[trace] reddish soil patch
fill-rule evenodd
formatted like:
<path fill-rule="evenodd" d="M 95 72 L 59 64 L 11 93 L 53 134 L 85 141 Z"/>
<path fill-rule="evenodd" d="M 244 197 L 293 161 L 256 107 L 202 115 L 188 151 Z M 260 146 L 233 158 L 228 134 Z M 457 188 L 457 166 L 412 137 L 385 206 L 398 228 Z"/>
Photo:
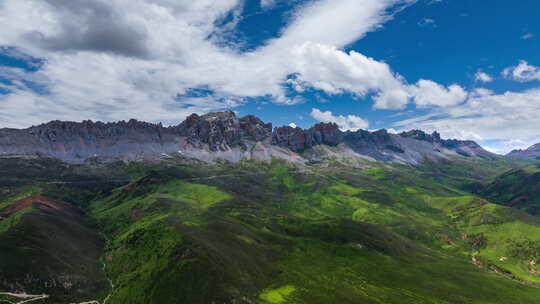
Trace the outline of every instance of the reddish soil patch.
<path fill-rule="evenodd" d="M 138 210 L 134 210 L 131 214 L 131 217 L 133 221 L 137 221 L 141 219 L 142 216 L 140 210 L 136 209 Z"/>
<path fill-rule="evenodd" d="M 445 242 L 449 245 L 456 246 L 456 245 L 451 237 L 447 235 L 443 235 L 441 238 L 443 239 L 441 240 Z"/>
<path fill-rule="evenodd" d="M 40 195 L 35 195 L 15 202 L 10 205 L 2 210 L 3 216 L 8 216 L 17 212 L 36 205 L 41 209 L 45 210 L 49 209 L 50 210 L 56 210 L 60 211 L 65 209 L 65 208 L 51 200 L 47 198 Z"/>
<path fill-rule="evenodd" d="M 530 198 L 526 195 L 524 195 L 519 197 L 518 197 L 512 200 L 508 205 L 511 206 L 515 206 L 528 199 Z"/>

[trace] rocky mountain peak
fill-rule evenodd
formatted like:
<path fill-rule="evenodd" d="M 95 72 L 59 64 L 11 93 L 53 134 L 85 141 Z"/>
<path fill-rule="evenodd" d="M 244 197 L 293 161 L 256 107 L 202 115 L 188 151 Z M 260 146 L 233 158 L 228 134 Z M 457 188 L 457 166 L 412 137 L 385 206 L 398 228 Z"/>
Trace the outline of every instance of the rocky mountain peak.
<path fill-rule="evenodd" d="M 155 159 L 171 153 L 176 153 L 205 160 L 223 158 L 235 161 L 245 158 L 256 158 L 267 159 L 278 157 L 294 160 L 303 159 L 302 151 L 319 146 L 339 146 L 339 149 L 322 149 L 317 151 L 332 151 L 334 156 L 356 155 L 373 160 L 416 164 L 427 158 L 432 159 L 440 159 L 452 155 L 489 158 L 495 156 L 471 141 L 443 140 L 437 132 L 429 134 L 417 129 L 397 135 L 383 130 L 372 132 L 364 130 L 342 132 L 336 123 L 319 123 L 308 129 L 286 126 L 273 129 L 272 125 L 252 115 L 238 117 L 232 110 L 201 115 L 193 114 L 177 126 L 165 127 L 161 125 L 132 120 L 109 123 L 88 121 L 78 122 L 55 121 L 25 129 L 0 129 L 0 155 L 17 155 L 40 154 L 75 163 L 97 158 L 105 160 L 122 159 Z M 301 155 L 290 154 L 291 150 Z"/>
<path fill-rule="evenodd" d="M 310 135 L 311 144 L 313 145 L 320 144 L 324 144 L 333 146 L 337 145 L 342 142 L 344 134 L 339 128 L 337 124 L 333 123 L 318 123 L 308 131 Z"/>
<path fill-rule="evenodd" d="M 429 134 L 421 130 L 416 129 L 409 131 L 400 133 L 399 135 L 403 137 L 411 138 L 423 141 L 432 142 L 441 142 L 441 138 L 440 134 L 436 131 L 431 134 Z"/>
<path fill-rule="evenodd" d="M 282 147 L 287 148 L 295 152 L 303 151 L 306 147 L 306 134 L 304 130 L 298 127 L 294 128 L 290 126 L 283 126 L 274 129 L 272 136 L 272 144 Z"/>
<path fill-rule="evenodd" d="M 344 134 L 335 123 L 318 123 L 311 128 L 306 130 L 297 127 L 295 128 L 288 126 L 279 127 L 274 130 L 272 138 L 272 144 L 287 148 L 293 151 L 297 152 L 319 145 L 326 145 L 335 146 L 343 142 Z"/>
<path fill-rule="evenodd" d="M 260 119 L 250 115 L 238 119 L 233 111 L 225 111 L 223 112 L 210 113 L 201 116 L 193 114 L 175 128 L 181 136 L 185 136 L 190 144 L 197 147 L 202 147 L 207 144 L 211 151 L 215 151 L 219 150 L 224 151 L 232 147 L 239 146 L 243 146 L 245 140 L 252 141 L 260 141 L 270 137 L 272 132 L 272 125 L 263 123 Z"/>
<path fill-rule="evenodd" d="M 37 138 L 40 142 L 47 143 L 55 143 L 57 139 L 68 140 L 80 138 L 82 140 L 93 140 L 99 138 L 106 138 L 122 136 L 129 132 L 144 133 L 153 133 L 158 134 L 163 127 L 161 124 L 153 124 L 132 119 L 130 120 L 111 123 L 95 122 L 88 120 L 82 122 L 62 121 L 53 121 L 36 126 L 32 126 L 27 130 L 29 134 Z"/>

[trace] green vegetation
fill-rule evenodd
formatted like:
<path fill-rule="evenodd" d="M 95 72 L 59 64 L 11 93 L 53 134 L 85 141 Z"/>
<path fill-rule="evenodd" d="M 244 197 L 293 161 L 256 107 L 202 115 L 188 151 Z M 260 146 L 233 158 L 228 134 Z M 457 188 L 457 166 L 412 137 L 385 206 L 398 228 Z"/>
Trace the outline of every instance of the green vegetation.
<path fill-rule="evenodd" d="M 14 227 L 16 227 L 20 222 L 22 218 L 25 214 L 31 213 L 34 211 L 32 208 L 28 208 L 19 211 L 0 221 L 0 234 L 7 232 Z"/>
<path fill-rule="evenodd" d="M 260 297 L 259 297 L 262 303 L 275 304 L 279 304 L 284 303 L 291 302 L 291 294 L 293 294 L 296 289 L 295 287 L 290 285 L 286 285 L 276 289 L 264 290 Z"/>
<path fill-rule="evenodd" d="M 131 184 L 117 190 L 109 197 L 93 204 L 92 208 L 99 223 L 103 223 L 106 231 L 115 231 L 119 233 L 124 230 L 129 230 L 124 234 L 128 234 L 133 231 L 162 219 L 175 214 L 189 220 L 189 223 L 197 225 L 197 215 L 219 202 L 230 198 L 230 196 L 214 187 L 183 182 L 178 180 L 169 181 L 155 177 L 141 179 L 139 183 Z"/>
<path fill-rule="evenodd" d="M 496 178 L 484 188 L 479 191 L 481 195 L 497 203 L 520 209 L 534 215 L 540 215 L 540 166 L 537 164 L 526 166 L 511 170 L 502 174 Z"/>
<path fill-rule="evenodd" d="M 69 209 L 61 216 L 36 206 L 11 215 L 0 224 L 0 281 L 18 282 L 24 279 L 19 273 L 29 273 L 46 281 L 45 272 L 51 270 L 59 276 L 67 271 L 58 260 L 66 261 L 70 268 L 82 261 L 86 268 L 76 274 L 83 278 L 77 285 L 88 289 L 78 293 L 64 288 L 43 289 L 32 285 L 28 291 L 54 295 L 50 303 L 70 303 L 74 301 L 102 300 L 110 293 L 108 304 L 199 303 L 311 303 L 438 303 L 442 304 L 469 303 L 486 304 L 490 303 L 531 304 L 539 302 L 540 290 L 529 285 L 540 284 L 540 219 L 516 209 L 494 204 L 490 200 L 477 196 L 485 186 L 497 181 L 504 172 L 517 172 L 520 163 L 501 160 L 472 160 L 461 158 L 413 167 L 375 163 L 351 162 L 332 160 L 297 166 L 278 160 L 267 162 L 244 161 L 234 164 L 223 162 L 211 165 L 180 158 L 171 158 L 159 163 L 118 163 L 106 165 L 54 167 L 57 180 L 70 182 L 49 184 L 37 177 L 53 173 L 34 170 L 32 176 L 19 178 L 22 184 L 0 183 L 2 194 L 0 212 L 18 200 L 34 194 L 44 195 Z M 12 263 L 18 258 L 29 261 L 37 257 L 29 253 L 44 255 L 39 262 L 50 269 L 34 265 L 26 268 Z M 38 239 L 40 245 L 27 252 L 14 238 L 24 239 L 27 245 Z M 110 291 L 101 268 L 101 260 L 105 263 L 106 276 L 114 282 L 114 290 Z M 103 233 L 108 241 L 105 249 L 98 233 Z M 526 167 L 523 172 L 536 175 L 534 167 Z M 56 237 L 46 234 L 34 234 L 38 231 L 54 231 Z"/>
<path fill-rule="evenodd" d="M 27 207 L 9 215 L 3 215 L 4 219 L 0 221 L 0 292 L 18 292 L 22 289 L 14 286 L 24 286 L 24 291 L 30 294 L 48 294 L 47 303 L 73 303 L 74 301 L 103 299 L 108 291 L 109 287 L 99 259 L 103 251 L 103 242 L 99 235 L 78 210 L 67 206 L 62 210 L 53 210 L 41 205 Z"/>
<path fill-rule="evenodd" d="M 41 189 L 38 187 L 33 187 L 30 186 L 26 187 L 22 187 L 19 189 L 17 189 L 15 194 L 12 194 L 2 201 L 0 201 L 0 209 L 4 208 L 12 204 L 12 203 L 30 196 L 37 194 L 41 192 Z"/>

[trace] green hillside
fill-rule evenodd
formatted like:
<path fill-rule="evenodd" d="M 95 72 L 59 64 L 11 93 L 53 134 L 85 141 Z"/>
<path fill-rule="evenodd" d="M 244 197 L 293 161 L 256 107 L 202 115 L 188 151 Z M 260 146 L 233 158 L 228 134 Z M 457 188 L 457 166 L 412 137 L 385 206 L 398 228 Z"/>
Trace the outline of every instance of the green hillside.
<path fill-rule="evenodd" d="M 52 295 L 42 303 L 68 303 L 94 300 L 111 304 L 190 303 L 524 303 L 537 303 L 540 296 L 540 267 L 536 266 L 540 251 L 540 220 L 519 210 L 494 204 L 472 194 L 472 189 L 516 165 L 498 161 L 482 161 L 471 163 L 459 158 L 446 164 L 425 164 L 420 168 L 373 163 L 368 167 L 357 168 L 333 160 L 309 166 L 295 166 L 282 161 L 263 162 L 245 161 L 237 164 L 221 163 L 214 165 L 179 158 L 153 163 L 120 163 L 108 165 L 54 167 L 43 159 L 27 165 L 39 168 L 29 176 L 20 176 L 17 186 L 4 179 L 2 185 L 0 237 L 56 244 L 51 248 L 32 248 L 42 259 L 24 271 L 40 278 L 41 271 L 51 271 L 60 278 L 79 260 L 84 269 L 71 274 L 87 282 L 84 289 L 53 288 L 25 285 L 24 292 Z M 37 203 L 12 215 L 7 213 L 20 201 L 38 195 L 70 209 L 61 218 Z M 0 266 L 0 281 L 8 282 L 0 292 L 20 292 L 15 282 L 24 282 L 23 272 L 9 274 Z M 54 225 L 59 220 L 64 228 L 53 234 L 59 236 L 57 243 L 42 235 L 30 239 L 28 229 L 44 230 L 38 225 Z M 11 254 L 21 243 L 1 242 L 0 260 L 10 265 L 22 256 Z M 74 261 L 64 267 L 52 260 L 55 254 L 65 254 L 68 249 L 84 254 L 68 253 Z M 41 176 L 53 174 L 56 182 L 41 180 Z M 67 242 L 62 235 L 66 229 L 71 233 Z M 9 169 L 12 164 L 3 163 L 3 168 Z M 105 263 L 105 273 L 101 271 L 101 262 Z"/>
<path fill-rule="evenodd" d="M 534 215 L 540 215 L 540 164 L 530 165 L 511 170 L 499 176 L 482 190 L 480 194 L 495 202 L 523 210 Z"/>

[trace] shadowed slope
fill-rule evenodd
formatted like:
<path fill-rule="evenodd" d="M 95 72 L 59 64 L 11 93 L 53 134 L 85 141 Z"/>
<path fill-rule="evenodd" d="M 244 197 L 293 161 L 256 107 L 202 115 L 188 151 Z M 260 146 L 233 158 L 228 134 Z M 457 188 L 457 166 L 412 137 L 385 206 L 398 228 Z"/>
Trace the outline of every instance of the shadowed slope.
<path fill-rule="evenodd" d="M 7 204 L 0 212 L 0 291 L 7 291 L 32 294 L 48 294 L 50 303 L 66 303 L 83 299 L 91 300 L 98 299 L 107 292 L 108 284 L 99 260 L 104 244 L 102 239 L 96 231 L 88 224 L 83 211 L 63 203 L 56 202 L 40 195 L 34 195 Z"/>

